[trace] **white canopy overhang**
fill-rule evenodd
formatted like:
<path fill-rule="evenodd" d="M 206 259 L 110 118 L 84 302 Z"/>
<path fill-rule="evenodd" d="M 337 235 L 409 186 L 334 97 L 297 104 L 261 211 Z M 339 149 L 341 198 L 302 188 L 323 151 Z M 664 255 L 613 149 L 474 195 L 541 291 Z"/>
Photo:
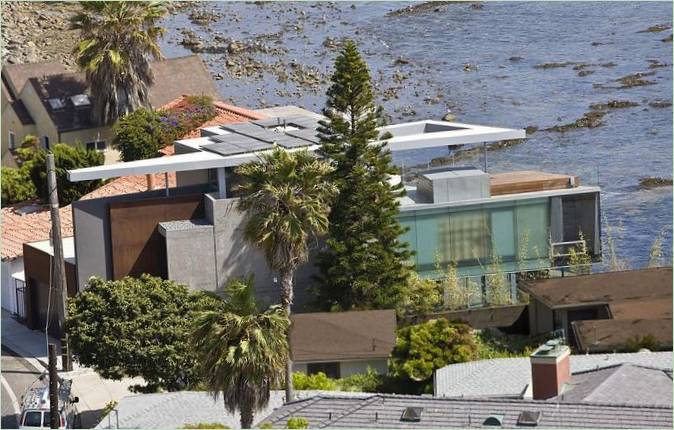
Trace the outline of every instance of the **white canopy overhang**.
<path fill-rule="evenodd" d="M 521 139 L 526 137 L 525 131 L 520 129 L 512 129 L 439 121 L 426 120 L 382 127 L 381 132 L 388 132 L 393 136 L 387 140 L 390 151 L 399 151 L 440 147 L 448 147 L 515 139 Z M 99 166 L 68 171 L 68 178 L 72 182 L 168 172 L 175 172 L 210 169 L 236 166 L 256 159 L 261 151 L 226 156 L 200 149 L 196 152 Z M 319 150 L 319 144 L 306 147 L 309 151 Z"/>

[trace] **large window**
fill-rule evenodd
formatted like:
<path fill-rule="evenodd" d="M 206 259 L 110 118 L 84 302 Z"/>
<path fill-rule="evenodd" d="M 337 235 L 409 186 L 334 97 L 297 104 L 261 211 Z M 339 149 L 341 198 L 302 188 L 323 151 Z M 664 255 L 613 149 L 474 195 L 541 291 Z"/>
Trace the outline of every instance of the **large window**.
<path fill-rule="evenodd" d="M 547 262 L 549 238 L 549 198 L 542 199 L 502 202 L 492 204 L 402 212 L 399 217 L 401 224 L 409 229 L 400 239 L 409 243 L 412 250 L 416 251 L 414 258 L 416 270 L 423 274 L 433 275 L 438 265 L 444 270 L 450 263 L 456 263 L 462 275 L 477 275 L 483 272 L 491 263 L 494 256 L 500 257 L 504 270 L 509 271 L 521 270 L 524 261 L 526 269 L 538 269 L 543 262 Z"/>
<path fill-rule="evenodd" d="M 16 148 L 16 137 L 14 132 L 10 131 L 9 130 L 9 135 L 8 146 L 10 150 L 12 150 Z"/>
<path fill-rule="evenodd" d="M 307 364 L 307 374 L 309 375 L 316 374 L 321 372 L 330 378 L 340 378 L 340 362 L 327 362 L 325 363 L 311 363 Z"/>

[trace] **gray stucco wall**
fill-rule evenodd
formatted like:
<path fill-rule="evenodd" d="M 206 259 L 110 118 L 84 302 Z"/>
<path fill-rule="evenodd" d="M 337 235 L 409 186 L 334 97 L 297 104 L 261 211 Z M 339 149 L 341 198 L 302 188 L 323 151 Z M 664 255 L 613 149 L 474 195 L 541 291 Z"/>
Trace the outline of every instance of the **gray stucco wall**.
<path fill-rule="evenodd" d="M 343 378 L 356 374 L 365 374 L 370 367 L 373 370 L 378 374 L 386 374 L 388 369 L 388 359 L 373 359 L 371 360 L 341 361 L 340 364 L 340 377 Z M 307 373 L 307 366 L 309 363 L 305 362 L 297 363 L 293 362 L 293 371 Z"/>
<path fill-rule="evenodd" d="M 196 290 L 215 290 L 215 259 L 213 226 L 187 221 L 184 222 L 174 222 L 160 223 L 159 230 L 166 240 L 167 269 L 168 278 L 178 283 L 187 285 Z"/>
<path fill-rule="evenodd" d="M 246 215 L 237 209 L 238 198 L 217 199 L 213 193 L 205 195 L 205 209 L 206 217 L 213 225 L 213 232 L 215 236 L 216 282 L 219 288 L 223 288 L 229 279 L 236 277 L 243 277 L 253 274 L 255 283 L 256 294 L 265 304 L 278 303 L 280 298 L 280 281 L 276 273 L 271 271 L 262 252 L 251 245 L 244 237 L 245 224 L 247 220 Z M 294 305 L 300 307 L 312 298 L 307 290 L 315 270 L 311 262 L 300 267 L 296 273 L 295 282 L 295 296 Z"/>

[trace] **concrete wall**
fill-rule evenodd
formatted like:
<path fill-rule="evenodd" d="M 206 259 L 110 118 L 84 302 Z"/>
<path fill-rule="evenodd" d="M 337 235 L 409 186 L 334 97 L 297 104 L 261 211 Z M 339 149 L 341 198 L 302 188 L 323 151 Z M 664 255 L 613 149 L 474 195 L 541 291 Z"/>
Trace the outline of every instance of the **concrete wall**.
<path fill-rule="evenodd" d="M 160 231 L 166 241 L 167 269 L 168 278 L 178 283 L 187 285 L 196 290 L 213 290 L 215 285 L 215 258 L 213 226 L 207 225 L 187 227 L 181 230 L 165 229 L 163 225 L 172 223 L 160 223 Z"/>
<path fill-rule="evenodd" d="M 205 206 L 206 218 L 213 224 L 215 239 L 216 276 L 218 288 L 223 288 L 229 279 L 236 277 L 244 277 L 250 274 L 254 275 L 256 294 L 262 301 L 270 304 L 279 302 L 280 296 L 280 281 L 277 274 L 271 271 L 262 252 L 251 245 L 244 237 L 245 224 L 247 220 L 246 215 L 237 209 L 238 198 L 222 199 L 217 199 L 214 193 L 205 195 Z M 295 278 L 295 296 L 294 305 L 299 309 L 312 298 L 308 290 L 316 270 L 310 258 L 310 262 L 298 267 Z"/>
<path fill-rule="evenodd" d="M 12 167 L 16 167 L 17 165 L 12 155 L 9 151 L 9 136 L 10 130 L 15 136 L 15 148 L 19 147 L 22 141 L 27 135 L 31 134 L 35 135 L 37 132 L 36 124 L 30 124 L 26 125 L 22 124 L 11 105 L 7 104 L 2 110 L 1 129 L 0 141 L 1 143 L 2 166 Z"/>
<path fill-rule="evenodd" d="M 32 84 L 27 83 L 22 90 L 19 98 L 21 99 L 32 117 L 36 125 L 35 133 L 42 143 L 43 136 L 47 136 L 51 145 L 58 143 L 58 132 L 41 100 Z"/>

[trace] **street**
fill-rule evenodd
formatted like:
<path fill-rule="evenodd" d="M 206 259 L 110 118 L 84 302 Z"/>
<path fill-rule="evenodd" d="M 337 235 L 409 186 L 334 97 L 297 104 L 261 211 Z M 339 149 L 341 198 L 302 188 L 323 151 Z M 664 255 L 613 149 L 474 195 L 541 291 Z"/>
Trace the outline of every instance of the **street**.
<path fill-rule="evenodd" d="M 37 378 L 41 373 L 25 360 L 3 347 L 2 348 L 2 385 L 1 398 L 2 418 L 0 424 L 1 428 L 18 428 L 18 417 L 21 398 L 27 389 Z"/>

